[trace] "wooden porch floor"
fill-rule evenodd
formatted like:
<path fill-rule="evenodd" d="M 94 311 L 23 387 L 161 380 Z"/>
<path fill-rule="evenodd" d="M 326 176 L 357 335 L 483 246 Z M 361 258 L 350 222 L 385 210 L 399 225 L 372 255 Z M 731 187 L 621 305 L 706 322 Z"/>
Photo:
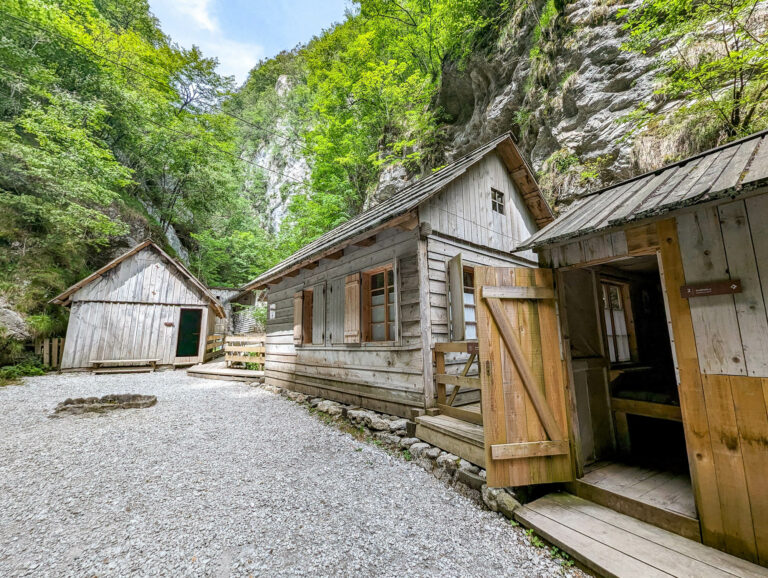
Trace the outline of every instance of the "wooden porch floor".
<path fill-rule="evenodd" d="M 195 365 L 187 369 L 188 375 L 201 378 L 212 379 L 235 381 L 256 382 L 261 382 L 264 378 L 264 372 L 244 369 L 232 368 L 227 368 L 224 360 L 219 361 L 213 361 L 203 364 Z"/>
<path fill-rule="evenodd" d="M 606 576 L 637 577 L 642 578 L 675 576 L 696 577 L 768 577 L 768 569 L 764 568 L 605 507 L 567 493 L 553 493 L 517 509 L 514 514 L 517 520 L 598 573 Z"/>

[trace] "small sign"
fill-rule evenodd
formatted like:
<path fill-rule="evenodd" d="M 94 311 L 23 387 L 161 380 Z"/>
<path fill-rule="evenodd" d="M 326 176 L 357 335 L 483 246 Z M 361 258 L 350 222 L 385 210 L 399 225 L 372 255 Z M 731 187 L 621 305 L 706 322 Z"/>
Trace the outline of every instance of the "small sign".
<path fill-rule="evenodd" d="M 727 280 L 698 284 L 681 286 L 680 290 L 682 298 L 686 299 L 694 297 L 734 294 L 742 292 L 741 280 Z"/>

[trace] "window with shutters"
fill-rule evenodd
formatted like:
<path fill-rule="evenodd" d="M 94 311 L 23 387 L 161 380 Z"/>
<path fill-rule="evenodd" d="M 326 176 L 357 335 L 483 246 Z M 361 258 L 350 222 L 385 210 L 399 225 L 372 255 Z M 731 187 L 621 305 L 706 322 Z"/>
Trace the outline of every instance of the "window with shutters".
<path fill-rule="evenodd" d="M 314 291 L 311 289 L 307 289 L 303 291 L 302 328 L 302 344 L 311 344 L 313 340 L 313 321 L 314 299 Z"/>
<path fill-rule="evenodd" d="M 396 309 L 394 271 L 391 265 L 363 272 L 363 340 L 367 342 L 383 342 L 395 340 L 395 325 L 396 321 L 395 310 Z"/>

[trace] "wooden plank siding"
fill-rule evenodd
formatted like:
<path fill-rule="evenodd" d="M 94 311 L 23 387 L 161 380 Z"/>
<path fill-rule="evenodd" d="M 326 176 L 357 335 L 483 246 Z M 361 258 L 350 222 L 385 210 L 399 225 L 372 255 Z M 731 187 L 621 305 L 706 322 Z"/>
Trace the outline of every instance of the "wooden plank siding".
<path fill-rule="evenodd" d="M 216 314 L 198 288 L 153 250 L 148 247 L 122 261 L 71 295 L 71 310 L 66 343 L 61 365 L 62 369 L 88 368 L 92 359 L 159 359 L 159 366 L 202 361 L 205 349 L 205 337 L 214 331 Z M 199 355 L 185 358 L 176 358 L 176 349 L 181 308 L 203 309 Z"/>
<path fill-rule="evenodd" d="M 270 317 L 267 322 L 265 379 L 267 383 L 396 415 L 409 416 L 410 409 L 424 406 L 424 384 L 421 342 L 417 250 L 418 232 L 394 228 L 377 234 L 376 243 L 366 246 L 347 247 L 339 260 L 322 260 L 314 269 L 303 269 L 296 277 L 287 277 L 269 289 Z M 344 298 L 346 276 L 392 263 L 395 272 L 397 301 L 396 338 L 392 343 L 344 343 Z M 325 284 L 325 300 L 315 300 L 314 308 L 322 306 L 323 312 L 315 317 L 325 319 L 325 331 L 316 333 L 312 344 L 295 345 L 293 341 L 293 294 L 306 288 L 316 288 Z"/>
<path fill-rule="evenodd" d="M 692 478 L 704 543 L 763 565 L 768 565 L 768 431 L 768 379 L 753 375 L 761 365 L 751 364 L 744 351 L 766 350 L 765 333 L 739 332 L 741 325 L 751 328 L 765 316 L 764 300 L 758 300 L 758 279 L 748 268 L 768 268 L 757 247 L 768 242 L 763 236 L 764 224 L 750 229 L 750 242 L 746 242 L 743 229 L 759 218 L 759 213 L 749 212 L 746 221 L 742 200 L 719 207 L 702 209 L 659 224 L 660 258 L 675 351 L 682 413 Z M 733 276 L 737 270 L 747 285 L 740 297 L 741 308 L 733 295 L 685 299 L 680 296 L 680 285 L 727 275 L 730 268 Z M 739 349 L 731 354 L 740 359 L 721 359 L 724 351 L 720 345 Z M 758 317 L 745 320 L 745 315 Z M 711 332 L 711 339 L 703 338 Z"/>
<path fill-rule="evenodd" d="M 482 247 L 508 252 L 537 230 L 535 221 L 497 152 L 491 152 L 466 173 L 448 185 L 444 191 L 429 200 L 419 208 L 420 221 L 429 223 L 434 231 Z M 491 205 L 491 188 L 504 192 L 504 214 L 493 211 Z M 533 262 L 537 261 L 536 255 L 529 251 L 519 255 Z"/>

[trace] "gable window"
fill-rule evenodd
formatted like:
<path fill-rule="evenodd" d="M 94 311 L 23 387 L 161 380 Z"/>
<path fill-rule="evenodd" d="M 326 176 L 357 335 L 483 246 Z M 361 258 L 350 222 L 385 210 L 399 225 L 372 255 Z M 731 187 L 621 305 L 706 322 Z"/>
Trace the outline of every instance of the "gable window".
<path fill-rule="evenodd" d="M 607 282 L 601 282 L 603 310 L 610 362 L 615 363 L 621 363 L 630 361 L 632 357 L 630 343 L 630 328 L 627 321 L 630 305 L 627 292 L 622 284 Z"/>
<path fill-rule="evenodd" d="M 395 337 L 395 292 L 393 267 L 390 265 L 363 273 L 363 340 L 369 342 L 376 342 L 393 341 Z"/>
<path fill-rule="evenodd" d="M 504 214 L 504 193 L 496 189 L 492 188 L 491 191 L 491 202 L 492 210 L 497 213 Z"/>

